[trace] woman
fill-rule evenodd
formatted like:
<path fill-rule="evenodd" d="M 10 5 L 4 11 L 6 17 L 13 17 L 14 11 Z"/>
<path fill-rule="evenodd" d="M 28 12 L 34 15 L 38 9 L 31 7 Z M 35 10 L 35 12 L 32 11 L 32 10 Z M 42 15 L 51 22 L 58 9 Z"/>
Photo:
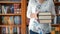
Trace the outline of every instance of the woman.
<path fill-rule="evenodd" d="M 52 15 L 54 15 L 53 19 L 55 16 L 55 11 L 54 7 L 55 9 L 54 5 L 53 0 L 29 0 L 29 2 L 27 12 L 27 16 L 30 20 L 29 27 L 30 34 L 50 34 L 51 30 L 51 23 L 44 23 L 46 24 L 42 23 L 44 24 L 38 22 L 37 20 L 38 20 L 37 14 L 40 12 L 50 12 L 51 10 Z"/>

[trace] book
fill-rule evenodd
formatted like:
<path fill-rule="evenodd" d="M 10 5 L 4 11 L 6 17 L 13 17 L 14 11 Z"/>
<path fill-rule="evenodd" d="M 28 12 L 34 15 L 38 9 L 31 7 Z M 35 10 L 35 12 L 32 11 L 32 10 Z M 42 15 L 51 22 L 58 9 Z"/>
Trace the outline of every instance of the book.
<path fill-rule="evenodd" d="M 6 34 L 6 27 L 3 27 L 2 30 L 2 34 Z"/>
<path fill-rule="evenodd" d="M 14 19 L 14 24 L 18 25 L 21 24 L 21 16 L 15 16 Z"/>
<path fill-rule="evenodd" d="M 53 21 L 49 20 L 39 20 L 40 23 L 51 23 Z"/>
<path fill-rule="evenodd" d="M 3 6 L 2 4 L 2 14 L 14 13 L 14 6 L 12 5 L 8 5 L 4 4 Z"/>
<path fill-rule="evenodd" d="M 17 29 L 17 34 L 20 34 L 20 30 L 19 32 L 20 28 L 18 26 Z"/>
<path fill-rule="evenodd" d="M 22 1 L 20 0 L 10 0 L 13 1 Z"/>
<path fill-rule="evenodd" d="M 2 16 L 2 23 L 6 25 L 7 25 L 10 24 L 8 25 L 14 24 L 14 21 L 13 16 Z"/>
<path fill-rule="evenodd" d="M 2 14 L 2 5 L 0 3 L 0 14 Z"/>
<path fill-rule="evenodd" d="M 51 16 L 39 16 L 40 21 L 42 19 L 48 19 L 46 20 L 51 19 L 52 19 Z"/>
<path fill-rule="evenodd" d="M 51 13 L 49 12 L 41 12 L 37 15 L 44 15 L 51 16 Z"/>
<path fill-rule="evenodd" d="M 20 7 L 20 4 L 14 4 L 14 14 L 20 14 L 20 9 L 21 11 Z"/>
<path fill-rule="evenodd" d="M 7 13 L 5 9 L 4 11 L 4 5 L 2 5 L 2 14 L 6 14 Z"/>
<path fill-rule="evenodd" d="M 17 27 L 13 27 L 13 34 L 17 34 Z"/>
<path fill-rule="evenodd" d="M 22 1 L 20 0 L 0 0 L 1 1 Z"/>
<path fill-rule="evenodd" d="M 60 24 L 60 16 L 57 16 L 57 24 Z"/>

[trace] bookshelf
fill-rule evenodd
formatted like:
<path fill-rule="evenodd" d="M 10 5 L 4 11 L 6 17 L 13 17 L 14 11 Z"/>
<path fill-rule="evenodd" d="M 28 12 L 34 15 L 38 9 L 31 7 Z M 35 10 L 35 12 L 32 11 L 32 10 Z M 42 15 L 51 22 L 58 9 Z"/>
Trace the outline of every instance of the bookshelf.
<path fill-rule="evenodd" d="M 0 0 L 0 34 L 26 34 L 26 9 L 27 5 L 26 7 L 27 2 L 26 1 L 28 0 Z"/>

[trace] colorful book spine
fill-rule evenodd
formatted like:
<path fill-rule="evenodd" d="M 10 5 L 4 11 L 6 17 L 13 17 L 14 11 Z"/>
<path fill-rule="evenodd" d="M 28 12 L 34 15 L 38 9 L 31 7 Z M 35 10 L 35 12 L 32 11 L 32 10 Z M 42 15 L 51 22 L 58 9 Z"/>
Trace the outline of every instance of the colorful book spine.
<path fill-rule="evenodd" d="M 13 34 L 17 34 L 17 27 L 13 27 Z"/>
<path fill-rule="evenodd" d="M 14 13 L 16 14 L 20 14 L 20 4 L 14 4 Z"/>
<path fill-rule="evenodd" d="M 0 14 L 2 14 L 2 5 L 0 5 Z"/>
<path fill-rule="evenodd" d="M 17 25 L 21 24 L 21 16 L 15 16 L 14 19 L 14 23 Z"/>
<path fill-rule="evenodd" d="M 6 25 L 10 24 L 8 25 L 10 25 L 14 24 L 14 20 L 13 16 L 3 16 L 2 19 L 2 23 Z"/>

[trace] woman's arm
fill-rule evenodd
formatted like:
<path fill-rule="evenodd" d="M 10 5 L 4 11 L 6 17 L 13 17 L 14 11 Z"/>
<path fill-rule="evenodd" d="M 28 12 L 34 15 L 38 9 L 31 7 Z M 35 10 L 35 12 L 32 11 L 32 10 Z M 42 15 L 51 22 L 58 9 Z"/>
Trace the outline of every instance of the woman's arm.
<path fill-rule="evenodd" d="M 30 15 L 32 13 L 32 9 L 31 2 L 30 0 L 29 1 L 27 9 L 27 18 L 31 18 Z"/>
<path fill-rule="evenodd" d="M 27 18 L 36 18 L 37 20 L 37 11 L 36 13 L 32 13 L 32 11 L 33 9 L 31 8 L 35 6 L 31 6 L 34 4 L 32 2 L 34 1 L 30 0 L 27 8 Z"/>
<path fill-rule="evenodd" d="M 54 24 L 56 24 L 56 20 L 57 16 L 56 18 L 55 6 L 53 0 L 50 0 L 51 4 L 51 9 L 53 17 L 52 15 L 52 17 L 54 20 Z"/>

